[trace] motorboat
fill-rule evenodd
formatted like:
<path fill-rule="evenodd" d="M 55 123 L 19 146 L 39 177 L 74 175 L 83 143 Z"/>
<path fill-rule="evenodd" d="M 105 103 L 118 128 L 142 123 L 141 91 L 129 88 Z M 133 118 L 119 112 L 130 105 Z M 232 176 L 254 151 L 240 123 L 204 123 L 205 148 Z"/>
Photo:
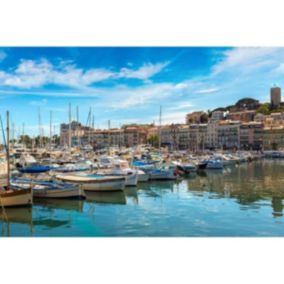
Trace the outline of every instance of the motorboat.
<path fill-rule="evenodd" d="M 138 171 L 130 168 L 128 162 L 124 160 L 120 160 L 118 159 L 113 161 L 113 164 L 111 169 L 97 172 L 99 174 L 114 176 L 121 176 L 125 178 L 125 185 L 128 186 L 136 186 L 138 181 L 138 177 L 139 175 Z M 140 171 L 141 178 L 143 179 L 145 178 L 144 173 L 145 172 Z"/>
<path fill-rule="evenodd" d="M 27 188 L 25 189 L 31 188 L 33 193 L 33 197 L 38 198 L 77 198 L 81 199 L 85 198 L 85 195 L 83 190 L 78 185 L 65 183 L 61 182 L 48 181 L 19 178 L 16 178 L 11 180 L 11 184 L 21 188 Z"/>
<path fill-rule="evenodd" d="M 124 189 L 125 187 L 125 177 L 123 176 L 107 176 L 89 173 L 74 173 L 70 174 L 62 174 L 56 175 L 56 179 L 61 181 L 70 183 L 75 184 L 79 184 L 81 189 L 85 190 L 86 191 L 119 191 Z"/>

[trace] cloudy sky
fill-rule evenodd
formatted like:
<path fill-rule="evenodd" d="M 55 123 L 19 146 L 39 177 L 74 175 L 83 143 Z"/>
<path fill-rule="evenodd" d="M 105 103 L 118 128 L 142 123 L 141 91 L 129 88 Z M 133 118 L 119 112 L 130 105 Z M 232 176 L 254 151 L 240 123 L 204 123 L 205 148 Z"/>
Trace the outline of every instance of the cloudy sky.
<path fill-rule="evenodd" d="M 33 135 L 38 135 L 38 109 L 40 108 L 44 132 L 48 135 L 49 111 L 53 111 L 53 121 L 57 132 L 59 128 L 59 122 L 68 122 L 68 103 L 72 104 L 72 118 L 76 116 L 75 108 L 79 105 L 79 116 L 82 123 L 86 123 L 89 109 L 91 106 L 95 116 L 95 126 L 102 128 L 107 127 L 107 121 L 111 119 L 111 125 L 115 127 L 125 123 L 141 123 L 158 122 L 159 108 L 161 104 L 163 111 L 162 119 L 163 123 L 176 122 L 184 122 L 186 113 L 196 110 L 206 110 L 235 103 L 239 98 L 250 97 L 258 99 L 262 102 L 269 100 L 269 88 L 275 84 L 284 87 L 284 48 L 208 48 L 130 48 L 0 48 L 0 111 L 3 118 L 6 110 L 10 110 L 11 120 L 15 125 L 16 133 L 22 131 L 22 124 L 25 123 L 25 131 Z"/>

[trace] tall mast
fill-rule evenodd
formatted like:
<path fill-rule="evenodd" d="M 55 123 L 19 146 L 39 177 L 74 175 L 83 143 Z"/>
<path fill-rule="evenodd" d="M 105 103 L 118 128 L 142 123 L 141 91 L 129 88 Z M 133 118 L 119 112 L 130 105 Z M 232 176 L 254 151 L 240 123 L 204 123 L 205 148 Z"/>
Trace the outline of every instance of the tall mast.
<path fill-rule="evenodd" d="M 13 121 L 12 126 L 12 148 L 14 148 L 15 134 L 15 125 Z"/>
<path fill-rule="evenodd" d="M 51 150 L 52 140 L 52 111 L 50 111 L 50 140 L 49 138 L 50 142 L 49 140 L 50 148 Z"/>
<path fill-rule="evenodd" d="M 10 144 L 10 137 L 9 120 L 9 111 L 7 111 L 7 147 L 6 151 L 7 155 L 7 187 L 11 186 L 10 185 L 10 148 L 9 150 Z"/>
<path fill-rule="evenodd" d="M 56 132 L 56 127 L 57 126 L 53 125 L 53 135 L 57 135 L 55 134 Z M 53 142 L 55 145 L 56 143 L 54 142 L 56 142 L 54 137 Z"/>
<path fill-rule="evenodd" d="M 23 126 L 22 130 L 23 144 L 26 149 L 26 145 L 25 141 L 26 143 L 25 138 L 25 123 L 23 123 L 22 128 Z"/>
<path fill-rule="evenodd" d="M 122 129 L 121 126 L 121 122 L 119 125 L 119 150 L 121 150 L 121 133 Z"/>
<path fill-rule="evenodd" d="M 78 123 L 79 121 L 79 108 L 80 107 L 76 106 L 76 119 Z"/>
<path fill-rule="evenodd" d="M 162 116 L 162 107 L 160 104 L 160 108 L 159 121 L 159 150 L 161 147 L 161 130 Z"/>
<path fill-rule="evenodd" d="M 42 147 L 42 135 L 41 120 L 41 113 L 40 108 L 39 106 L 38 111 L 39 126 L 39 145 L 41 149 Z"/>
<path fill-rule="evenodd" d="M 69 140 L 69 148 L 71 148 L 72 139 L 71 134 L 71 103 L 69 103 L 69 136 L 68 134 Z"/>
<path fill-rule="evenodd" d="M 110 146 L 111 138 L 110 140 L 111 137 L 110 136 L 111 122 L 112 121 L 108 120 L 108 131 L 109 129 L 108 134 L 108 151 L 110 155 Z"/>
<path fill-rule="evenodd" d="M 95 121 L 95 117 L 93 113 L 92 118 L 92 127 L 94 130 Z"/>
<path fill-rule="evenodd" d="M 88 129 L 89 127 L 88 136 L 88 142 L 90 146 L 91 139 L 90 134 L 91 136 L 91 116 L 92 110 L 90 106 L 90 108 L 88 118 Z"/>
<path fill-rule="evenodd" d="M 76 108 L 76 118 L 77 124 L 78 124 L 79 124 L 79 107 L 78 105 Z M 79 126 L 80 125 L 78 125 L 77 126 L 77 146 L 81 145 L 80 144 L 79 131 Z"/>

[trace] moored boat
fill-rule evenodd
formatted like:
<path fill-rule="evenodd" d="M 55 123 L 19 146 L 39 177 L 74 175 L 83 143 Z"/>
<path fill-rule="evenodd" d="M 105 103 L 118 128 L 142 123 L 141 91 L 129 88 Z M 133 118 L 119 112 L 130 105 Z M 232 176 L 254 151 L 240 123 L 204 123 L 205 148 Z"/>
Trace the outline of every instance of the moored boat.
<path fill-rule="evenodd" d="M 34 180 L 26 179 L 18 178 L 20 179 L 14 179 L 12 180 L 12 184 L 22 188 L 31 188 L 33 192 L 33 196 L 36 198 L 81 198 L 81 199 L 85 198 L 85 196 L 84 192 L 80 187 L 80 186 L 72 184 L 49 181 Z"/>
<path fill-rule="evenodd" d="M 32 192 L 30 188 L 27 189 L 17 188 L 13 186 L 9 186 L 6 188 L 0 189 L 0 206 L 3 207 L 7 207 L 26 206 L 31 206 L 33 201 L 32 194 Z"/>
<path fill-rule="evenodd" d="M 31 189 L 24 189 L 10 185 L 10 151 L 9 118 L 9 113 L 7 110 L 7 141 L 5 138 L 2 120 L 2 118 L 0 117 L 3 134 L 3 138 L 6 150 L 6 160 L 2 159 L 2 163 L 6 161 L 6 167 L 1 166 L 0 169 L 1 170 L 0 175 L 1 179 L 0 184 L 1 184 L 0 191 L 0 205 L 3 209 L 4 207 L 25 206 L 31 206 L 33 201 Z M 3 178 L 6 179 L 6 183 L 3 182 Z"/>
<path fill-rule="evenodd" d="M 121 176 L 106 176 L 94 174 L 80 173 L 77 174 L 66 174 L 56 175 L 56 179 L 66 182 L 74 184 L 79 184 L 81 188 L 82 189 L 86 191 L 120 191 L 124 189 L 125 187 L 125 177 Z"/>

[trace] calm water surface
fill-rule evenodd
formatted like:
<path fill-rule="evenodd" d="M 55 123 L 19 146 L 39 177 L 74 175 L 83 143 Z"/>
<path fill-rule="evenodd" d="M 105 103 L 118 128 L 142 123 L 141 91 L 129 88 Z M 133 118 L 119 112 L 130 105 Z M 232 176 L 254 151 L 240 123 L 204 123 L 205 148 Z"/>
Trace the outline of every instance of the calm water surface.
<path fill-rule="evenodd" d="M 32 208 L 5 209 L 8 221 L 1 216 L 1 230 L 2 236 L 284 236 L 283 200 L 284 196 L 284 160 L 262 160 L 229 167 L 222 171 L 214 170 L 203 172 L 177 182 L 162 181 L 158 182 L 141 183 L 135 188 L 127 188 L 125 192 L 115 193 L 89 193 L 87 200 L 47 200 L 37 201 Z"/>

